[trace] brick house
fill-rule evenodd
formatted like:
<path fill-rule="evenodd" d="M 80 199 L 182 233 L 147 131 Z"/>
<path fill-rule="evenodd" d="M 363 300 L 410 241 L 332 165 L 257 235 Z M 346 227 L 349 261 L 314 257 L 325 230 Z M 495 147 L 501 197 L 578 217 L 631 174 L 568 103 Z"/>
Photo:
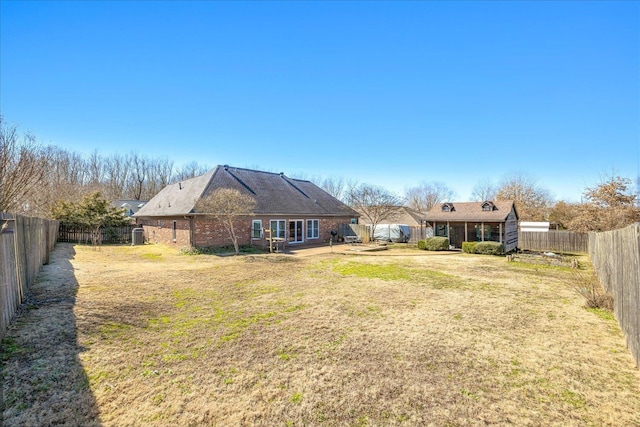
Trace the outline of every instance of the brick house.
<path fill-rule="evenodd" d="M 472 241 L 493 241 L 502 243 L 506 252 L 513 250 L 518 246 L 518 215 L 513 201 L 495 200 L 497 201 L 443 203 L 435 205 L 427 214 L 424 220 L 424 224 L 433 231 L 433 235 L 438 236 L 448 237 L 451 245 L 457 248 L 461 247 L 463 242 Z"/>
<path fill-rule="evenodd" d="M 211 171 L 197 177 L 169 185 L 162 190 L 135 214 L 136 221 L 144 230 L 145 240 L 179 246 L 208 247 L 225 246 L 231 243 L 228 233 L 216 220 L 196 211 L 197 202 L 219 188 L 231 188 L 253 197 L 256 203 L 252 214 L 238 218 L 234 225 L 240 244 L 250 244 L 264 247 L 268 245 L 265 239 L 270 235 L 285 240 L 287 245 L 309 245 L 329 242 L 333 231 L 338 231 L 338 224 L 356 222 L 360 214 L 309 181 L 290 178 L 282 174 L 219 165 Z"/>

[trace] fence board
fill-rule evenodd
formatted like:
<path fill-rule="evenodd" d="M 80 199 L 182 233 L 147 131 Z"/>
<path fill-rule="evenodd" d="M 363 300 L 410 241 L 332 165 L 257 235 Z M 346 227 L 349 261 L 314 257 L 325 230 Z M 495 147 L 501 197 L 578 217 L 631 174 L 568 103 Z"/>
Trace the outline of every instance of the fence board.
<path fill-rule="evenodd" d="M 546 251 L 564 253 L 587 253 L 589 249 L 589 234 L 570 231 L 549 230 L 548 232 L 518 232 L 518 246 L 521 250 L 542 251 Z"/>
<path fill-rule="evenodd" d="M 129 226 L 117 227 L 101 227 L 102 243 L 122 243 L 127 244 L 132 242 L 132 230 L 137 226 L 133 225 L 127 225 Z M 61 242 L 80 243 L 91 243 L 91 232 L 88 230 L 75 227 L 62 223 L 59 228 L 58 236 L 57 240 Z"/>
<path fill-rule="evenodd" d="M 589 233 L 589 254 L 599 279 L 606 291 L 613 295 L 614 302 L 614 313 L 626 338 L 628 347 L 636 360 L 636 366 L 640 366 L 640 222 L 622 229 L 598 233 Z"/>
<path fill-rule="evenodd" d="M 370 241 L 370 226 L 362 224 L 340 224 L 338 230 L 338 234 L 342 236 L 357 236 L 365 243 Z M 408 244 L 417 244 L 418 241 L 432 236 L 428 234 L 433 232 L 426 227 L 414 226 L 410 226 L 411 234 Z"/>
<path fill-rule="evenodd" d="M 32 218 L 0 212 L 0 338 L 4 336 L 6 330 L 19 305 L 24 301 L 28 287 L 34 282 L 41 265 L 48 262 L 48 252 L 53 249 L 59 225 L 58 221 L 47 220 L 39 218 Z"/>
<path fill-rule="evenodd" d="M 417 245 L 418 241 L 426 239 L 428 237 L 433 237 L 433 229 L 425 227 L 415 226 L 410 226 L 411 234 L 410 238 L 408 242 L 409 244 L 413 244 Z"/>
<path fill-rule="evenodd" d="M 362 242 L 370 242 L 370 231 L 368 226 L 361 224 L 339 224 L 338 234 L 341 236 L 358 236 Z"/>

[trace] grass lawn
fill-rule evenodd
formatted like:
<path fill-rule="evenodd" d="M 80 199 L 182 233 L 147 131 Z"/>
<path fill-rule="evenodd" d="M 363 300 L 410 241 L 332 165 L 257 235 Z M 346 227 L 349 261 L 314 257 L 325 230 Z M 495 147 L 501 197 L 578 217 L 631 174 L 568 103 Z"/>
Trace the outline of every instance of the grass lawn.
<path fill-rule="evenodd" d="M 98 252 L 86 246 L 59 244 L 2 343 L 4 425 L 205 426 L 379 426 L 554 425 L 563 426 L 640 425 L 640 373 L 627 349 L 621 331 L 610 313 L 584 309 L 582 298 L 571 288 L 572 269 L 506 262 L 504 258 L 456 253 L 439 254 L 392 249 L 367 255 L 325 254 L 305 257 L 279 254 L 224 257 L 213 255 L 187 255 L 162 245 L 105 246 Z"/>

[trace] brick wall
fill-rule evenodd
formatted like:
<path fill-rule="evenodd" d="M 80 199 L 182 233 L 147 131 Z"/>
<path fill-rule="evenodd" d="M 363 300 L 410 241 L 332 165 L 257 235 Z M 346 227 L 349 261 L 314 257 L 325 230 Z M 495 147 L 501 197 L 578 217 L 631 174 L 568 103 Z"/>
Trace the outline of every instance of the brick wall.
<path fill-rule="evenodd" d="M 232 245 L 231 239 L 229 233 L 223 225 L 218 221 L 210 219 L 201 219 L 199 218 L 195 220 L 195 240 L 194 245 L 197 247 L 206 247 L 227 246 Z M 238 239 L 239 245 L 245 245 L 251 243 L 250 237 L 251 219 L 239 219 L 234 222 L 234 231 Z"/>
<path fill-rule="evenodd" d="M 332 236 L 331 231 L 338 231 L 338 224 L 350 223 L 351 217 L 335 218 L 301 217 L 279 217 L 260 217 L 239 219 L 234 222 L 234 228 L 240 245 L 252 244 L 256 246 L 264 247 L 268 246 L 264 239 L 251 239 L 251 232 L 252 221 L 259 218 L 262 222 L 262 227 L 268 229 L 270 225 L 270 220 L 286 220 L 286 226 L 285 234 L 288 240 L 289 234 L 289 220 L 303 220 L 304 242 L 295 245 L 327 244 Z M 155 243 L 161 243 L 180 247 L 191 246 L 189 220 L 181 218 L 182 219 L 138 220 L 138 224 L 144 228 L 145 241 Z M 232 244 L 227 230 L 218 221 L 211 219 L 197 218 L 193 220 L 194 228 L 194 240 L 193 245 L 197 247 L 204 247 L 227 246 Z M 319 219 L 319 238 L 307 240 L 306 235 L 306 219 Z M 175 240 L 173 226 L 174 220 L 176 224 Z"/>
<path fill-rule="evenodd" d="M 144 235 L 145 241 L 152 243 L 159 243 L 181 247 L 186 247 L 190 246 L 190 231 L 189 220 L 183 218 L 181 219 L 144 220 L 138 220 L 138 225 L 144 229 Z M 174 222 L 175 224 L 175 240 L 174 237 Z"/>

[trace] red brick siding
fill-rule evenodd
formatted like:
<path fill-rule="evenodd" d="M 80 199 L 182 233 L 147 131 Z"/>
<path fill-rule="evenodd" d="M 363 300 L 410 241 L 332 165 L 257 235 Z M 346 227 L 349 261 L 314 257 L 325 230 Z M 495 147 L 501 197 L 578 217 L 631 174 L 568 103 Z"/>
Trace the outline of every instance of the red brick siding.
<path fill-rule="evenodd" d="M 194 241 L 190 242 L 190 220 L 182 218 L 180 219 L 144 220 L 138 220 L 138 224 L 144 228 L 145 241 L 156 243 L 160 243 L 179 246 L 179 247 L 188 246 L 192 244 L 196 247 L 204 247 L 227 246 L 232 244 L 227 230 L 217 221 L 213 219 L 197 218 L 193 219 L 194 229 Z M 234 221 L 234 228 L 240 245 L 251 244 L 262 247 L 268 246 L 264 239 L 251 239 L 251 226 L 254 219 L 262 220 L 262 227 L 268 230 L 271 220 L 286 220 L 286 237 L 288 240 L 289 220 L 304 220 L 303 228 L 304 242 L 295 244 L 296 246 L 301 245 L 327 244 L 331 237 L 331 231 L 338 231 L 338 224 L 350 223 L 351 217 L 331 218 L 326 218 L 298 216 L 292 217 L 284 216 L 242 218 Z M 308 219 L 319 219 L 319 238 L 306 240 L 306 223 Z M 173 220 L 176 220 L 176 240 L 173 239 Z"/>
<path fill-rule="evenodd" d="M 184 247 L 190 246 L 190 228 L 188 219 L 180 218 L 182 219 L 141 220 L 138 220 L 138 224 L 144 229 L 144 233 L 145 241 L 152 243 L 159 243 Z M 173 226 L 174 220 L 176 223 L 176 237 L 174 241 L 173 237 Z"/>
<path fill-rule="evenodd" d="M 195 221 L 195 239 L 194 246 L 199 247 L 212 247 L 233 245 L 229 233 L 223 225 L 218 221 L 211 219 L 203 219 L 197 218 Z M 244 218 L 234 221 L 234 231 L 238 239 L 240 245 L 250 244 L 250 237 L 251 219 Z"/>

